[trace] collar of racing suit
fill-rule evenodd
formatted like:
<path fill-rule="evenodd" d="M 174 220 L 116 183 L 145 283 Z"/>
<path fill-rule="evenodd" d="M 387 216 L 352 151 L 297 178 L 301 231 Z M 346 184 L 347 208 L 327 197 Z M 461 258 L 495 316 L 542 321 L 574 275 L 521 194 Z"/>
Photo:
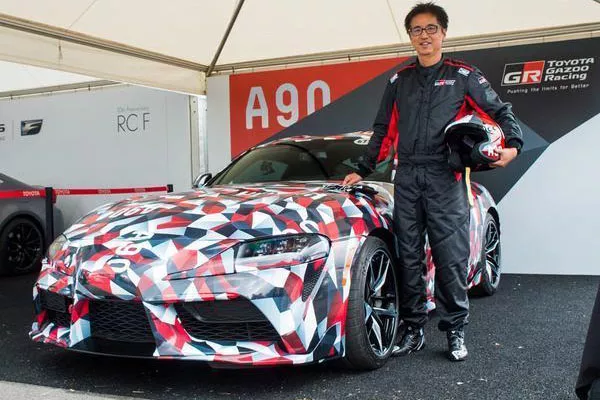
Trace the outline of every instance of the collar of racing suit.
<path fill-rule="evenodd" d="M 443 65 L 445 59 L 446 58 L 442 55 L 441 59 L 435 64 L 427 67 L 421 65 L 418 59 L 418 57 L 416 57 L 416 67 L 418 72 L 423 74 L 428 75 L 436 71 Z"/>

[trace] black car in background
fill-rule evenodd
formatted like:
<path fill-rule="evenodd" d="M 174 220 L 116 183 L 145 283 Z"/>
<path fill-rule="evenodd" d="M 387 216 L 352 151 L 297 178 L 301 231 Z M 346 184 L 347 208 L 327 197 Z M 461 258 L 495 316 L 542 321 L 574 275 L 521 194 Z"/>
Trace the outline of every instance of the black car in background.
<path fill-rule="evenodd" d="M 20 198 L 0 199 L 0 275 L 12 275 L 23 274 L 38 270 L 41 265 L 41 260 L 47 245 L 55 238 L 45 238 L 46 226 L 45 198 L 41 197 L 26 197 Z M 29 185 L 12 178 L 0 172 L 0 191 L 40 190 L 42 187 Z M 62 232 L 62 215 L 58 209 L 54 208 L 55 232 Z"/>

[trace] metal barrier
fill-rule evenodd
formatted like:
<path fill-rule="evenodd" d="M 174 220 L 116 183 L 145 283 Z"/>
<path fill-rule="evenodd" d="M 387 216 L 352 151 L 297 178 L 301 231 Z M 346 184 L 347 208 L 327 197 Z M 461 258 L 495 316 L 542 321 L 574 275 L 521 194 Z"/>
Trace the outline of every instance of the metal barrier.
<path fill-rule="evenodd" d="M 47 244 L 51 243 L 54 237 L 54 205 L 57 196 L 82 195 L 101 195 L 124 194 L 135 194 L 157 192 L 165 192 L 169 193 L 173 192 L 173 184 L 168 184 L 164 186 L 142 187 L 115 188 L 101 189 L 55 189 L 51 187 L 47 187 L 39 190 L 22 190 L 0 191 L 0 199 L 27 198 L 33 198 L 38 197 L 45 198 L 46 224 L 46 229 L 45 234 L 47 238 Z"/>

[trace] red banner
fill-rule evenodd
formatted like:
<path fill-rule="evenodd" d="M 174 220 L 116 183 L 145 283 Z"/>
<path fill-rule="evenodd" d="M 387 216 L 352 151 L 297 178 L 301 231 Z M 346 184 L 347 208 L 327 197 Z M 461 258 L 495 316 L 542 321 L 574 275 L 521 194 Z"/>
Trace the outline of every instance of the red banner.
<path fill-rule="evenodd" d="M 0 199 L 17 198 L 40 197 L 45 197 L 45 190 L 15 190 L 13 191 L 0 191 Z"/>
<path fill-rule="evenodd" d="M 119 194 L 139 193 L 160 192 L 169 192 L 169 186 L 157 186 L 153 187 L 140 187 L 104 189 L 53 189 L 53 196 L 70 195 L 96 195 Z M 35 197 L 45 197 L 45 190 L 15 190 L 13 191 L 0 191 L 0 199 L 22 198 Z"/>
<path fill-rule="evenodd" d="M 143 193 L 152 192 L 162 192 L 167 191 L 167 186 L 157 186 L 155 187 L 125 188 L 103 189 L 55 189 L 54 191 L 56 195 L 83 195 L 116 194 Z"/>
<path fill-rule="evenodd" d="M 230 104 L 231 150 L 232 157 L 264 140 L 353 90 L 405 60 L 407 58 L 392 58 L 375 60 L 281 70 L 239 74 L 230 76 Z"/>

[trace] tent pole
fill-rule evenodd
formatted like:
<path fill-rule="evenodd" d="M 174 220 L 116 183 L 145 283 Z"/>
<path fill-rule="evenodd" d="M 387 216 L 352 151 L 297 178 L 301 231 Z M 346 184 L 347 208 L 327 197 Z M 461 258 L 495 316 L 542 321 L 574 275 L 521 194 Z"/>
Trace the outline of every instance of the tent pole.
<path fill-rule="evenodd" d="M 210 76 L 214 69 L 223 48 L 234 25 L 243 4 L 245 0 L 239 0 L 235 10 L 229 23 L 223 37 L 213 58 L 211 64 L 210 64 L 206 73 L 206 77 Z"/>

